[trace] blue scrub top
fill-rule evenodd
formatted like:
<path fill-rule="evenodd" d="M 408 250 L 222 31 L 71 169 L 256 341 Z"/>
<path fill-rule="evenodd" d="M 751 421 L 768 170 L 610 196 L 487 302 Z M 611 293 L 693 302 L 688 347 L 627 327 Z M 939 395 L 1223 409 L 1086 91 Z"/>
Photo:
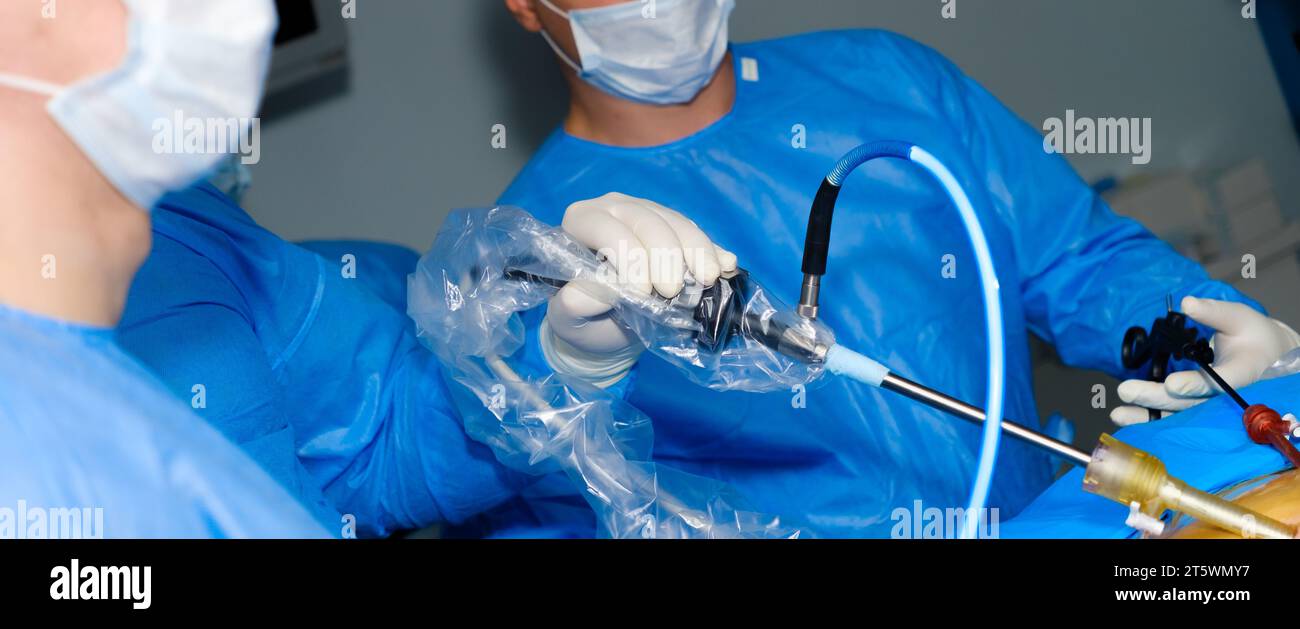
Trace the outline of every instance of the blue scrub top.
<path fill-rule="evenodd" d="M 467 438 L 454 412 L 438 362 L 416 339 L 404 303 L 406 276 L 415 267 L 416 255 L 399 247 L 369 243 L 318 242 L 307 248 L 288 243 L 258 225 L 231 200 L 207 183 L 165 197 L 154 210 L 154 248 L 132 287 L 117 340 L 154 372 L 174 395 L 187 402 L 202 401 L 196 413 L 236 443 L 331 530 L 374 537 L 444 522 L 461 522 L 513 496 L 527 479 L 500 466 L 487 448 Z"/>
<path fill-rule="evenodd" d="M 1121 374 L 1119 350 L 1125 329 L 1164 314 L 1166 295 L 1248 301 L 1132 221 L 1118 216 L 1077 176 L 1062 157 L 1044 152 L 1042 136 L 939 54 L 901 36 L 879 31 L 841 31 L 732 46 L 738 88 L 734 108 L 722 119 L 686 139 L 660 146 L 636 149 L 605 146 L 555 131 L 500 198 L 500 204 L 521 206 L 545 222 L 558 226 L 569 203 L 615 191 L 658 201 L 687 215 L 788 304 L 797 302 L 807 216 L 819 184 L 841 156 L 864 141 L 897 140 L 918 144 L 947 164 L 968 191 L 990 241 L 1001 284 L 1007 334 L 1006 416 L 1038 429 L 1028 345 L 1030 331 L 1053 344 L 1067 364 Z M 833 377 L 807 392 L 805 409 L 794 403 L 796 393 L 721 393 L 699 390 L 664 362 L 648 356 L 638 364 L 626 389 L 627 399 L 655 420 L 655 461 L 730 483 L 759 511 L 805 521 L 812 533 L 831 536 L 888 536 L 891 510 L 922 500 L 927 507 L 965 507 L 974 470 L 979 429 L 895 395 Z M 899 159 L 867 163 L 849 178 L 840 195 L 827 276 L 822 279 L 822 317 L 845 345 L 879 359 L 896 372 L 976 404 L 984 405 L 986 352 L 979 275 L 958 214 L 939 185 L 922 168 Z M 1044 455 L 1012 440 L 1004 440 L 990 501 L 1006 517 L 1017 513 L 1050 483 L 1053 466 Z M 534 334 L 541 314 L 529 316 Z"/>
<path fill-rule="evenodd" d="M 5 464 L 0 480 L 0 539 L 60 537 L 152 538 L 255 537 L 288 538 L 329 536 L 319 523 L 248 457 L 163 388 L 157 380 L 114 343 L 112 330 L 74 325 L 0 306 L 0 458 Z"/>

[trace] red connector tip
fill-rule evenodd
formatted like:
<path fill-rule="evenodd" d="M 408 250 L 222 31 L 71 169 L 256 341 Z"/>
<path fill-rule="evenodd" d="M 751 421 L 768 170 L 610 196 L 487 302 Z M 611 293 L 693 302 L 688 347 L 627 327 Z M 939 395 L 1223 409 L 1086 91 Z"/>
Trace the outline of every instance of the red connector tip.
<path fill-rule="evenodd" d="M 1275 448 L 1295 467 L 1300 468 L 1300 453 L 1290 441 L 1288 427 L 1286 423 L 1278 412 L 1263 404 L 1256 404 L 1248 407 L 1244 412 L 1243 419 L 1249 437 L 1256 443 L 1264 445 L 1271 445 Z"/>

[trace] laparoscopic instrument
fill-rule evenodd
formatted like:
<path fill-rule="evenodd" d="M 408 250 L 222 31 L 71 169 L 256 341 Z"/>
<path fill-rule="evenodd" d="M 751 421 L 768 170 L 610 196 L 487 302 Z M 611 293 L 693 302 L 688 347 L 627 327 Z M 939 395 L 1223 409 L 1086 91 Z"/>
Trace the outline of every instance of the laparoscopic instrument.
<path fill-rule="evenodd" d="M 937 158 L 919 147 L 903 142 L 876 142 L 863 145 L 846 154 L 823 181 L 811 208 L 802 269 L 804 274 L 797 313 L 809 321 L 818 316 L 822 277 L 826 274 L 833 214 L 841 188 L 854 169 L 871 160 L 886 158 L 909 160 L 927 170 L 944 188 L 959 211 L 976 256 L 983 289 L 988 351 L 987 411 L 892 373 L 878 362 L 840 346 L 816 349 L 803 355 L 816 359 L 822 357 L 827 370 L 904 396 L 984 427 L 978 466 L 967 514 L 979 513 L 987 496 L 998 446 L 999 430 L 1086 469 L 1083 489 L 1130 506 L 1129 525 L 1152 534 L 1164 528 L 1160 518 L 1168 508 L 1246 537 L 1295 538 L 1297 529 L 1194 488 L 1168 474 L 1159 459 L 1105 435 L 1091 455 L 1062 442 L 1002 418 L 1004 372 L 1002 323 L 997 278 L 988 244 L 970 199 L 954 176 Z M 1187 357 L 1197 362 L 1246 412 L 1246 424 L 1256 442 L 1275 444 L 1298 467 L 1300 463 L 1286 435 L 1285 424 L 1275 411 L 1261 406 L 1250 406 L 1212 369 L 1213 353 L 1207 343 L 1183 327 L 1181 316 L 1171 310 L 1167 322 L 1158 322 L 1153 333 L 1142 342 L 1126 338 L 1125 359 Z M 968 537 L 972 520 L 968 517 L 962 536 Z M 798 346 L 787 341 L 784 346 Z"/>
<path fill-rule="evenodd" d="M 1063 442 L 1008 420 L 1001 420 L 1000 427 L 1007 435 L 1040 448 L 1072 464 L 1087 468 L 1083 489 L 1129 506 L 1128 524 L 1144 532 L 1158 534 L 1165 528 L 1159 516 L 1168 508 L 1245 537 L 1290 538 L 1296 534 L 1292 527 L 1213 495 L 1196 489 L 1169 475 L 1160 459 L 1105 435 L 1091 455 Z M 707 349 L 714 350 L 726 344 L 731 334 L 743 334 L 787 356 L 806 362 L 823 364 L 833 372 L 836 368 L 829 357 L 848 350 L 815 342 L 799 328 L 772 320 L 762 321 L 741 306 L 751 289 L 749 275 L 743 270 L 705 290 L 695 306 L 694 317 L 703 329 L 696 341 Z M 984 410 L 893 373 L 882 372 L 883 368 L 871 367 L 867 371 L 855 372 L 852 367 L 841 367 L 840 374 L 870 383 L 879 381 L 879 387 L 904 396 L 970 422 L 988 426 L 988 416 Z"/>
<path fill-rule="evenodd" d="M 1129 524 L 1150 534 L 1160 532 L 1168 509 L 1245 537 L 1294 538 L 1295 528 L 1192 487 L 1168 474 L 1159 459 L 1105 435 L 1091 454 L 1003 418 L 1004 360 L 1003 318 L 993 257 L 973 205 L 956 178 L 935 156 L 905 142 L 865 144 L 846 155 L 823 181 L 809 220 L 798 309 L 786 307 L 742 268 L 707 286 L 685 277 L 684 289 L 671 299 L 630 289 L 613 264 L 560 229 L 543 224 L 519 208 L 453 211 L 411 278 L 408 308 L 421 339 L 442 363 L 469 436 L 487 445 L 506 466 L 535 475 L 563 470 L 595 511 L 600 532 L 613 537 L 789 537 L 801 534 L 806 527 L 753 509 L 723 483 L 659 465 L 651 457 L 653 437 L 650 419 L 620 398 L 583 381 L 530 364 L 522 315 L 546 303 L 571 282 L 592 298 L 613 306 L 611 313 L 654 354 L 696 384 L 720 391 L 770 392 L 807 384 L 828 372 L 895 393 L 983 427 L 978 465 L 961 528 L 962 537 L 972 537 L 984 513 L 1001 435 L 1005 433 L 1086 469 L 1083 489 L 1121 503 L 1130 509 Z M 832 330 L 816 317 L 830 241 L 831 221 L 841 186 L 861 163 L 882 158 L 907 160 L 929 171 L 949 195 L 971 240 L 981 277 L 988 343 L 986 403 L 983 409 L 892 372 L 887 366 L 838 343 Z M 1266 429 L 1276 421 L 1261 412 L 1254 421 Z"/>
<path fill-rule="evenodd" d="M 1168 474 L 1160 459 L 1105 435 L 1092 454 L 1003 418 L 1004 344 L 998 281 L 990 248 L 972 203 L 954 175 L 937 158 L 918 147 L 902 142 L 880 142 L 862 145 L 842 158 L 822 183 L 812 207 L 803 260 L 804 279 L 796 312 L 787 317 L 770 303 L 754 304 L 767 298 L 761 286 L 743 268 L 706 288 L 687 280 L 687 289 L 666 304 L 621 292 L 618 298 L 631 305 L 623 318 L 658 353 L 684 368 L 709 364 L 704 357 L 731 354 L 731 363 L 763 356 L 743 348 L 758 345 L 805 367 L 800 375 L 826 371 L 902 395 L 953 416 L 984 426 L 979 460 L 962 527 L 962 537 L 973 537 L 990 489 L 1001 433 L 1005 433 L 1086 470 L 1083 489 L 1126 505 L 1130 510 L 1128 524 L 1149 534 L 1159 534 L 1164 526 L 1161 516 L 1170 509 L 1244 537 L 1294 538 L 1295 528 L 1192 487 Z M 974 250 L 982 282 L 989 353 L 985 410 L 895 373 L 882 364 L 835 342 L 833 334 L 817 319 L 822 277 L 826 272 L 832 219 L 841 187 L 857 166 L 881 158 L 906 159 L 926 169 L 943 186 L 959 213 Z M 612 284 L 575 274 L 558 277 L 528 270 L 571 266 L 575 255 L 560 246 L 548 246 L 508 260 L 503 270 L 506 277 L 528 287 L 544 284 L 554 290 L 572 280 L 617 293 Z M 1190 357 L 1211 370 L 1212 350 L 1175 332 L 1176 316 L 1149 336 L 1155 341 L 1136 349 L 1158 356 Z M 1256 409 L 1256 423 L 1268 429 L 1274 415 Z M 636 321 L 642 312 L 652 312 L 653 326 L 640 326 Z M 781 373 L 770 359 L 764 374 Z M 542 263 L 547 258 L 562 258 L 566 262 L 554 265 Z M 656 334 L 669 338 L 649 342 Z M 507 372 L 504 381 L 517 380 Z"/>

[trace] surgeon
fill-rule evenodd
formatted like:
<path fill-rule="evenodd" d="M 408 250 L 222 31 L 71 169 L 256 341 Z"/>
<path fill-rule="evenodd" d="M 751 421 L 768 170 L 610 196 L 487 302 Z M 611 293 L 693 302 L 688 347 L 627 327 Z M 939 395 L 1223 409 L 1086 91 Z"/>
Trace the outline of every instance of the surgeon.
<path fill-rule="evenodd" d="M 119 346 L 156 374 L 168 390 L 249 455 L 325 527 L 344 536 L 381 537 L 402 531 L 440 525 L 442 535 L 470 536 L 482 533 L 464 523 L 515 494 L 534 479 L 501 467 L 487 447 L 468 439 L 450 404 L 446 384 L 435 357 L 417 342 L 406 309 L 407 277 L 415 267 L 419 254 L 398 245 L 357 241 L 287 242 L 258 225 L 238 204 L 253 180 L 240 155 L 225 155 L 206 181 L 167 195 L 152 208 L 152 250 L 133 280 L 116 337 Z"/>
<path fill-rule="evenodd" d="M 454 412 L 437 359 L 417 341 L 405 308 L 405 280 L 416 264 L 416 253 L 396 246 L 359 242 L 288 243 L 258 225 L 228 196 L 206 182 L 163 198 L 154 208 L 153 248 L 131 287 L 118 338 L 122 347 L 154 371 L 173 394 L 196 406 L 196 413 L 241 447 L 327 527 L 345 536 L 374 537 L 437 525 L 458 525 L 516 495 L 531 479 L 501 467 L 487 447 L 469 439 Z"/>
<path fill-rule="evenodd" d="M 900 140 L 917 144 L 943 160 L 969 192 L 990 241 L 1001 282 L 1007 333 L 1006 416 L 1039 429 L 1030 376 L 1029 332 L 1051 343 L 1068 364 L 1122 375 L 1119 352 L 1125 329 L 1163 314 L 1167 295 L 1237 312 L 1242 320 L 1266 320 L 1255 303 L 1207 274 L 1131 220 L 1116 216 L 1060 156 L 1045 152 L 1042 137 L 939 53 L 896 34 L 864 30 L 824 32 L 746 44 L 727 41 L 733 0 L 505 0 L 522 29 L 545 39 L 554 51 L 571 99 L 567 115 L 501 197 L 500 203 L 521 206 L 622 265 L 620 258 L 670 250 L 705 282 L 736 262 L 792 304 L 797 292 L 807 216 L 818 185 L 843 154 L 867 140 Z M 764 395 L 699 391 L 664 362 L 645 357 L 597 300 L 566 289 L 533 322 L 538 354 L 556 371 L 614 388 L 656 421 L 656 461 L 730 483 L 760 511 L 806 520 L 813 534 L 829 536 L 888 535 L 891 510 L 966 505 L 979 430 L 895 395 L 833 377 L 811 389 Z M 973 253 L 943 190 L 920 167 L 900 161 L 875 161 L 863 167 L 842 188 L 820 314 L 844 344 L 879 358 L 900 374 L 978 404 L 984 398 L 986 340 L 970 326 L 983 315 Z M 990 501 L 1006 519 L 1024 507 L 1052 479 L 1052 462 L 1019 443 L 1004 441 Z M 1274 362 L 1291 344 L 1268 330 L 1239 345 L 1253 367 Z M 663 277 L 653 288 L 665 297 L 678 290 L 684 278 Z M 674 208 L 707 236 L 702 237 L 654 208 Z M 1209 394 L 1199 386 L 1170 394 Z"/>
<path fill-rule="evenodd" d="M 153 208 L 152 249 L 133 281 L 116 338 L 122 348 L 156 374 L 168 390 L 243 450 L 329 530 L 345 536 L 378 537 L 437 525 L 442 535 L 481 535 L 469 522 L 480 513 L 512 497 L 533 480 L 502 467 L 487 447 L 468 438 L 453 410 L 438 360 L 418 343 L 406 311 L 406 281 L 419 256 L 406 248 L 381 243 L 348 241 L 289 243 L 261 227 L 239 206 L 238 198 L 253 183 L 238 154 L 225 157 L 207 181 L 163 197 Z"/>
<path fill-rule="evenodd" d="M 325 537 L 331 534 L 253 461 L 181 403 L 115 343 L 112 327 L 118 322 L 134 274 L 150 249 L 150 207 L 167 190 L 187 186 L 210 167 L 211 155 L 160 153 L 154 146 L 152 124 L 177 112 L 226 118 L 249 118 L 256 110 L 276 20 L 270 0 L 131 0 L 59 4 L 55 20 L 42 15 L 41 4 L 12 2 L 0 4 L 0 288 L 0 478 L 0 506 L 27 519 L 0 519 L 0 537 Z"/>

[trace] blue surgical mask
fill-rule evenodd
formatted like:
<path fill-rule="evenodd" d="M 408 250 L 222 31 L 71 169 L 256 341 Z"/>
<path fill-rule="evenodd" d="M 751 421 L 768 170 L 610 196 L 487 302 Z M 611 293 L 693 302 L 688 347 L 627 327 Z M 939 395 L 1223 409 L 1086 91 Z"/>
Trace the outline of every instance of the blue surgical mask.
<path fill-rule="evenodd" d="M 549 9 L 569 20 L 581 63 L 570 58 L 543 29 L 542 34 L 561 59 L 576 71 L 583 80 L 608 93 L 632 101 L 649 104 L 679 104 L 692 101 L 710 81 L 726 55 L 728 43 L 728 19 L 734 7 L 734 0 L 635 0 L 605 7 L 564 12 L 548 0 L 539 1 Z"/>

